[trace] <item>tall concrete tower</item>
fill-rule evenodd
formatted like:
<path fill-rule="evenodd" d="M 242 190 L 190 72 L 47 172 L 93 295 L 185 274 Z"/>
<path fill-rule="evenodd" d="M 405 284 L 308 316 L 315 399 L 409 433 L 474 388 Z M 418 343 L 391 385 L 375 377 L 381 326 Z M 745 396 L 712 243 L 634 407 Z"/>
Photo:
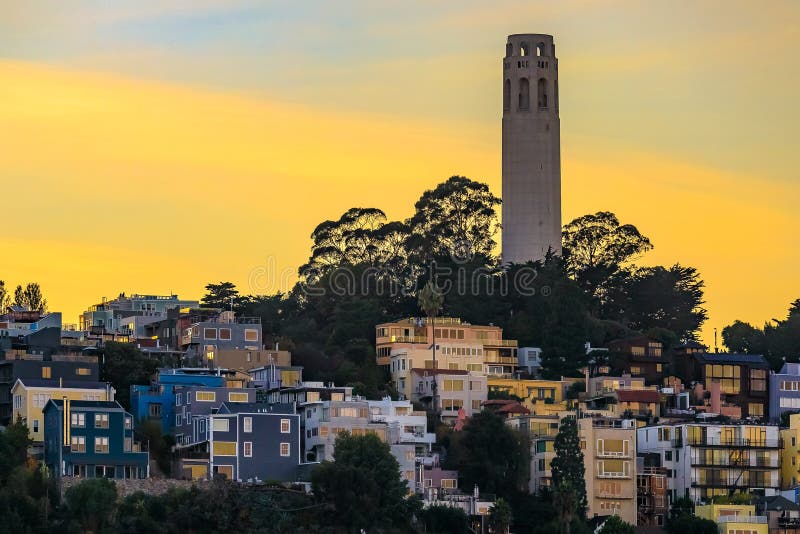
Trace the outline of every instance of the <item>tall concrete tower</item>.
<path fill-rule="evenodd" d="M 522 262 L 543 258 L 549 248 L 560 254 L 561 250 L 561 191 L 558 65 L 552 36 L 541 34 L 515 34 L 508 37 L 503 65 L 502 172 L 502 258 L 504 262 Z"/>

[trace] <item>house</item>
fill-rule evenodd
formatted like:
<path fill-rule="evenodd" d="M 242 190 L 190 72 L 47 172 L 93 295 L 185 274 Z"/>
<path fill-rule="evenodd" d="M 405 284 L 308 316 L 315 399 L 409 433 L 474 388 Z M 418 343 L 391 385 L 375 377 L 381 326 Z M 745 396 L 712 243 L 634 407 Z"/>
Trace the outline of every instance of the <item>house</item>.
<path fill-rule="evenodd" d="M 623 370 L 633 376 L 643 377 L 648 384 L 658 384 L 662 377 L 670 361 L 664 352 L 662 343 L 644 336 L 612 341 L 608 345 L 609 353 L 622 355 L 624 362 L 622 366 Z"/>
<path fill-rule="evenodd" d="M 637 477 L 635 421 L 603 418 L 587 417 L 577 420 L 581 451 L 584 456 L 587 503 L 587 515 L 590 519 L 604 516 L 617 515 L 624 521 L 633 525 L 637 525 Z"/>
<path fill-rule="evenodd" d="M 294 366 L 290 365 L 269 365 L 252 368 L 247 371 L 251 378 L 254 387 L 261 388 L 265 390 L 279 389 L 289 387 L 294 387 L 302 384 L 303 380 L 303 366 Z"/>
<path fill-rule="evenodd" d="M 530 377 L 538 377 L 540 373 L 542 365 L 541 360 L 542 349 L 537 347 L 519 347 L 517 351 L 518 365 L 518 370 L 523 372 Z"/>
<path fill-rule="evenodd" d="M 769 380 L 769 419 L 775 422 L 779 421 L 782 414 L 791 411 L 800 411 L 800 363 L 785 363 L 778 373 L 771 373 Z"/>
<path fill-rule="evenodd" d="M 130 479 L 145 478 L 149 476 L 149 454 L 142 451 L 134 436 L 132 415 L 125 411 L 117 402 L 72 400 L 66 399 L 49 399 L 44 408 L 44 461 L 55 478 L 66 476 L 86 478 L 105 478 Z"/>
<path fill-rule="evenodd" d="M 412 318 L 376 325 L 376 345 L 377 363 L 387 369 L 397 390 L 407 398 L 413 396 L 412 369 L 447 369 L 509 377 L 513 376 L 517 366 L 517 340 L 503 339 L 502 329 L 496 326 L 471 325 L 458 318 L 444 317 L 431 318 Z"/>
<path fill-rule="evenodd" d="M 566 383 L 562 381 L 503 378 L 488 376 L 487 383 L 489 392 L 500 393 L 506 396 L 511 396 L 520 398 L 523 405 L 532 413 L 540 415 L 546 415 L 555 414 L 567 410 L 567 404 L 564 399 L 565 387 Z"/>
<path fill-rule="evenodd" d="M 780 482 L 780 439 L 778 427 L 774 425 L 738 423 L 685 422 L 676 424 L 660 424 L 637 428 L 637 453 L 652 453 L 660 455 L 660 465 L 667 469 L 671 504 L 678 498 L 686 496 L 696 502 L 730 494 L 737 491 L 746 491 L 771 496 L 778 494 Z"/>
<path fill-rule="evenodd" d="M 204 366 L 208 365 L 216 366 L 216 359 L 218 354 L 227 353 L 229 358 L 237 362 L 250 363 L 255 367 L 269 363 L 267 359 L 262 362 L 253 359 L 253 354 L 261 351 L 263 347 L 263 339 L 260 318 L 256 317 L 236 317 L 232 311 L 224 311 L 214 316 L 205 316 L 189 318 L 190 324 L 182 330 L 180 338 L 181 349 L 185 351 L 188 358 L 192 359 L 197 365 Z M 246 362 L 248 351 L 251 355 L 251 362 Z"/>
<path fill-rule="evenodd" d="M 637 465 L 637 524 L 641 526 L 663 527 L 666 522 L 667 515 L 669 511 L 669 504 L 667 484 L 667 468 L 656 466 L 646 466 L 643 461 L 641 465 Z M 638 462 L 644 458 L 637 458 Z"/>
<path fill-rule="evenodd" d="M 720 382 L 721 390 L 727 402 L 741 407 L 741 418 L 754 417 L 765 418 L 767 414 L 767 407 L 769 400 L 768 388 L 769 372 L 769 364 L 763 356 L 746 354 L 708 353 L 695 353 L 687 362 L 689 367 L 687 381 L 696 381 L 701 383 L 705 389 L 710 391 L 712 382 Z"/>
<path fill-rule="evenodd" d="M 172 409 L 175 415 L 173 430 L 176 447 L 180 448 L 193 447 L 206 441 L 207 437 L 205 433 L 208 417 L 218 412 L 223 404 L 227 404 L 231 411 L 236 404 L 255 404 L 257 399 L 255 388 L 220 387 L 213 387 L 202 385 L 174 386 L 174 402 Z"/>
<path fill-rule="evenodd" d="M 30 436 L 34 445 L 41 445 L 44 441 L 43 409 L 50 399 L 67 399 L 73 401 L 114 401 L 115 390 L 108 383 L 102 382 L 76 381 L 67 381 L 59 379 L 25 378 L 27 379 L 17 379 L 11 391 L 13 402 L 12 420 L 21 419 L 28 427 Z"/>
<path fill-rule="evenodd" d="M 552 475 L 550 463 L 555 456 L 554 445 L 554 439 L 559 429 L 560 419 L 558 415 L 521 415 L 505 420 L 507 424 L 527 437 L 530 444 L 530 470 L 529 489 L 530 493 L 536 493 L 545 488 L 550 488 L 552 481 Z"/>
<path fill-rule="evenodd" d="M 412 389 L 411 400 L 424 404 L 427 409 L 436 410 L 440 415 L 443 422 L 454 423 L 462 409 L 467 418 L 480 411 L 483 402 L 487 400 L 487 378 L 485 373 L 461 370 L 433 369 L 413 368 L 411 372 Z"/>
<path fill-rule="evenodd" d="M 103 298 L 101 303 L 90 306 L 80 315 L 78 328 L 82 331 L 88 331 L 115 332 L 133 339 L 146 337 L 145 327 L 166 317 L 170 311 L 188 307 L 195 307 L 199 305 L 198 301 L 181 299 L 176 295 L 153 295 L 120 293 L 118 297 L 110 300 Z"/>
<path fill-rule="evenodd" d="M 18 379 L 41 379 L 64 380 L 72 382 L 99 382 L 99 365 L 97 357 L 66 354 L 54 354 L 46 356 L 39 354 L 35 354 L 22 350 L 8 350 L 5 354 L 5 359 L 0 360 L 0 425 L 6 425 L 11 422 L 12 410 L 12 401 L 11 388 Z"/>
<path fill-rule="evenodd" d="M 660 410 L 661 398 L 659 391 L 642 389 L 635 390 L 631 389 L 618 389 L 613 393 L 616 397 L 616 403 L 614 406 L 616 413 L 619 417 L 630 418 L 645 418 L 658 417 L 662 414 Z"/>
<path fill-rule="evenodd" d="M 756 515 L 755 505 L 706 504 L 695 507 L 695 515 L 700 518 L 712 520 L 718 524 L 720 534 L 768 534 L 767 516 Z"/>
<path fill-rule="evenodd" d="M 424 495 L 426 499 L 432 500 L 447 493 L 455 493 L 458 489 L 458 471 L 454 470 L 445 470 L 440 467 L 438 454 L 433 454 L 428 456 L 418 457 L 416 461 L 417 467 L 415 486 L 415 493 Z"/>
<path fill-rule="evenodd" d="M 757 514 L 766 516 L 770 534 L 800 534 L 800 506 L 780 495 L 771 497 L 759 497 L 755 503 Z"/>

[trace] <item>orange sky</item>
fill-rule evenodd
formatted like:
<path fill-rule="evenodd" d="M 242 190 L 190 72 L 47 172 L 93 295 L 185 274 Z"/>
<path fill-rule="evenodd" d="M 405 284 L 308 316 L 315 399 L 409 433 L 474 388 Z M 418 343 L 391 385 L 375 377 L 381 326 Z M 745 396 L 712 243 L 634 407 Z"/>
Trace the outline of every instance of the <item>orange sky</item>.
<path fill-rule="evenodd" d="M 477 3 L 453 16 L 414 21 L 421 42 L 435 44 L 441 54 L 422 57 L 406 35 L 387 27 L 381 62 L 360 55 L 358 42 L 310 64 L 314 78 L 287 59 L 293 55 L 283 48 L 265 60 L 272 68 L 262 73 L 247 55 L 224 57 L 226 46 L 257 51 L 259 42 L 241 43 L 224 33 L 205 56 L 191 48 L 134 46 L 159 36 L 101 36 L 123 46 L 88 50 L 68 19 L 53 26 L 74 33 L 60 52 L 13 36 L 43 35 L 25 14 L 0 25 L 0 59 L 0 179 L 6 187 L 0 278 L 11 284 L 40 281 L 52 310 L 63 310 L 69 323 L 88 305 L 123 291 L 199 297 L 207 281 L 233 280 L 245 291 L 271 292 L 286 286 L 281 273 L 292 273 L 307 257 L 312 227 L 356 205 L 381 207 L 392 218 L 406 218 L 422 191 L 455 173 L 485 181 L 500 194 L 500 58 L 506 33 L 551 30 L 559 46 L 562 99 L 563 212 L 565 221 L 585 213 L 608 209 L 639 228 L 656 246 L 641 262 L 697 266 L 706 282 L 710 318 L 703 338 L 712 343 L 714 329 L 739 318 L 756 323 L 785 315 L 789 302 L 800 296 L 800 227 L 796 87 L 797 11 L 788 3 L 766 15 L 719 11 L 726 29 L 677 26 L 616 2 L 605 2 L 612 46 L 605 50 L 585 41 L 599 32 L 580 2 L 568 2 L 562 11 L 548 11 L 543 22 L 508 25 L 509 10 L 488 14 Z M 155 27 L 162 14 L 124 13 L 138 33 Z M 624 24 L 611 15 L 639 18 L 626 34 L 613 32 Z M 326 39 L 346 39 L 346 24 L 335 34 L 319 20 Z M 466 50 L 442 35 L 475 40 Z M 169 15 L 173 21 L 191 7 L 168 1 L 178 11 Z M 690 6 L 678 2 L 676 20 Z M 296 62 L 309 65 L 302 49 Z M 679 27 L 682 39 L 668 41 Z"/>

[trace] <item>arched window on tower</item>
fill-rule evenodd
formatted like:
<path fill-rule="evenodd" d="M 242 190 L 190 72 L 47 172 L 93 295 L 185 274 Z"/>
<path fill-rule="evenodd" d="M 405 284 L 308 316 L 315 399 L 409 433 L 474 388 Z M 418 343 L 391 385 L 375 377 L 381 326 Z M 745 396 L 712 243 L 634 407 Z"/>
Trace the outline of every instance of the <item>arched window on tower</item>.
<path fill-rule="evenodd" d="M 529 110 L 529 80 L 526 78 L 521 78 L 519 81 L 519 110 Z"/>
<path fill-rule="evenodd" d="M 545 49 L 546 51 L 545 45 L 543 42 L 539 42 L 537 46 L 537 56 L 545 56 L 546 54 Z"/>
<path fill-rule="evenodd" d="M 528 43 L 524 42 L 522 43 L 521 44 L 520 51 L 520 55 L 524 57 L 529 55 L 530 54 L 529 47 Z"/>
<path fill-rule="evenodd" d="M 506 57 L 509 57 L 513 55 L 513 47 L 512 43 L 507 43 L 506 48 Z"/>
<path fill-rule="evenodd" d="M 548 107 L 547 94 L 547 80 L 544 78 L 539 78 L 538 83 L 538 106 L 540 109 Z"/>
<path fill-rule="evenodd" d="M 557 114 L 559 110 L 559 99 L 558 82 L 556 79 L 554 82 L 554 98 L 555 110 Z"/>
<path fill-rule="evenodd" d="M 506 79 L 504 83 L 503 96 L 503 110 L 510 110 L 510 92 L 511 90 L 510 85 L 510 80 Z"/>

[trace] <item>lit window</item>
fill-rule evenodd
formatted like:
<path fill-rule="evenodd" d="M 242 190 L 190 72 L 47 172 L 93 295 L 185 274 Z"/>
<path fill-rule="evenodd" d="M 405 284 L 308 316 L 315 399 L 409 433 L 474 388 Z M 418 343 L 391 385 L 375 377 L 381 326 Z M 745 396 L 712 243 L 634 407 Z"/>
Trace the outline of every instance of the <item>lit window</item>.
<path fill-rule="evenodd" d="M 214 456 L 236 456 L 236 442 L 232 442 L 214 441 L 213 444 L 213 452 Z"/>
<path fill-rule="evenodd" d="M 256 342 L 260 339 L 259 338 L 258 330 L 252 329 L 245 329 L 244 333 L 245 341 Z"/>
<path fill-rule="evenodd" d="M 35 419 L 33 421 L 33 431 L 34 433 L 38 433 L 39 431 L 39 420 Z"/>
<path fill-rule="evenodd" d="M 229 432 L 229 419 L 225 418 L 218 417 L 213 419 L 212 427 L 214 432 Z"/>
<path fill-rule="evenodd" d="M 247 433 L 253 432 L 252 431 L 252 417 L 244 417 L 243 420 L 243 431 Z"/>
<path fill-rule="evenodd" d="M 126 415 L 125 420 L 125 429 L 131 429 L 132 427 L 132 421 L 131 417 L 127 417 Z"/>
<path fill-rule="evenodd" d="M 71 427 L 85 427 L 85 413 L 71 413 Z"/>
<path fill-rule="evenodd" d="M 252 457 L 252 442 L 244 442 L 244 446 L 243 448 L 245 457 Z"/>
<path fill-rule="evenodd" d="M 109 428 L 109 418 L 108 414 L 95 414 L 95 428 Z"/>
<path fill-rule="evenodd" d="M 248 402 L 248 394 L 241 392 L 230 392 L 228 396 L 229 402 Z"/>
<path fill-rule="evenodd" d="M 76 370 L 76 374 L 82 376 L 87 376 L 91 374 L 91 372 L 89 368 L 77 368 Z"/>
<path fill-rule="evenodd" d="M 46 367 L 42 367 L 42 378 L 49 379 L 51 378 L 51 367 L 47 366 Z"/>
<path fill-rule="evenodd" d="M 102 454 L 107 454 L 109 451 L 109 438 L 106 436 L 99 436 L 95 438 L 95 453 Z"/>
<path fill-rule="evenodd" d="M 281 433 L 290 433 L 290 420 L 288 419 L 281 419 Z"/>
<path fill-rule="evenodd" d="M 196 394 L 196 400 L 199 402 L 216 402 L 216 397 L 215 392 L 198 391 Z"/>
<path fill-rule="evenodd" d="M 204 328 L 204 339 L 209 340 L 216 340 L 217 338 L 217 329 L 215 328 Z"/>
<path fill-rule="evenodd" d="M 86 453 L 86 447 L 85 436 L 71 436 L 71 452 L 80 453 Z"/>
<path fill-rule="evenodd" d="M 128 437 L 126 437 L 124 441 L 124 451 L 127 452 L 131 452 L 132 448 L 132 438 Z"/>
<path fill-rule="evenodd" d="M 222 340 L 230 340 L 231 338 L 231 332 L 230 328 L 220 328 L 219 331 L 219 339 Z"/>
<path fill-rule="evenodd" d="M 290 443 L 285 442 L 281 442 L 283 443 L 280 443 L 280 456 L 285 457 L 291 456 L 290 455 Z"/>

